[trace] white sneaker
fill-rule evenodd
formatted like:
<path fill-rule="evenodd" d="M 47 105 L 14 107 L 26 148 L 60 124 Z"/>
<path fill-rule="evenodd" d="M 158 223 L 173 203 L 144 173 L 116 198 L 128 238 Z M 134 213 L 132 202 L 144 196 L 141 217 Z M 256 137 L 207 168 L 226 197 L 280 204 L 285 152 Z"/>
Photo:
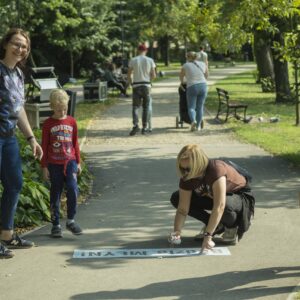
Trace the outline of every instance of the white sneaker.
<path fill-rule="evenodd" d="M 191 123 L 191 128 L 190 129 L 192 132 L 196 130 L 197 126 L 196 122 L 192 122 L 194 123 Z"/>
<path fill-rule="evenodd" d="M 238 227 L 230 228 L 225 227 L 225 230 L 222 239 L 223 242 L 228 244 L 235 245 L 237 244 L 238 238 L 237 233 Z"/>
<path fill-rule="evenodd" d="M 204 239 L 204 234 L 206 230 L 206 229 L 205 225 L 197 235 L 195 235 L 194 239 L 195 241 L 199 241 Z"/>

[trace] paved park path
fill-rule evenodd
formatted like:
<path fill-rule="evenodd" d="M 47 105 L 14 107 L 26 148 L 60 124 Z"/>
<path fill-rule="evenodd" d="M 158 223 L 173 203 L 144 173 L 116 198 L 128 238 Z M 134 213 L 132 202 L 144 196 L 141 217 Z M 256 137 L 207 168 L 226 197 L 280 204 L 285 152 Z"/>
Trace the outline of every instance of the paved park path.
<path fill-rule="evenodd" d="M 39 246 L 33 249 L 16 251 L 16 258 L 0 262 L 0 299 L 15 300 L 33 299 L 80 300 L 114 299 L 215 300 L 267 299 L 272 300 L 286 299 L 300 280 L 300 247 L 298 193 L 300 189 L 300 173 L 290 168 L 288 163 L 269 154 L 255 146 L 238 142 L 222 125 L 213 123 L 213 115 L 206 115 L 205 130 L 201 133 L 189 132 L 187 124 L 181 129 L 175 129 L 175 118 L 178 113 L 178 79 L 169 79 L 156 83 L 153 88 L 153 135 L 128 137 L 131 126 L 131 99 L 123 100 L 92 121 L 83 150 L 94 175 L 93 193 L 87 202 L 78 208 L 78 220 L 86 233 L 76 238 L 65 231 L 63 239 L 49 239 L 50 224 L 28 235 Z M 172 228 L 174 212 L 169 201 L 170 194 L 177 189 L 178 181 L 175 172 L 175 162 L 178 151 L 187 143 L 200 143 L 210 157 L 227 157 L 248 168 L 254 176 L 253 188 L 257 201 L 255 218 L 251 227 L 237 246 L 228 246 L 231 256 L 207 256 L 155 259 L 72 259 L 73 249 L 126 248 L 160 248 L 169 247 L 165 239 Z M 182 247 L 201 247 L 192 238 L 200 229 L 200 223 L 189 218 L 186 222 Z M 230 74 L 250 70 L 251 66 L 237 67 L 211 70 L 210 83 Z"/>

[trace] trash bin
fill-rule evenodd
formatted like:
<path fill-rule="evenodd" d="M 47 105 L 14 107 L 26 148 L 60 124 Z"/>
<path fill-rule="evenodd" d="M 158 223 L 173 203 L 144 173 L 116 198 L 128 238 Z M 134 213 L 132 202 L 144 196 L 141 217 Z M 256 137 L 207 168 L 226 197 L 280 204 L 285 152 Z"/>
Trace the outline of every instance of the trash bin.
<path fill-rule="evenodd" d="M 87 101 L 105 101 L 107 98 L 107 83 L 106 81 L 102 81 L 100 82 L 88 82 L 84 83 L 83 87 L 84 95 L 84 100 Z"/>

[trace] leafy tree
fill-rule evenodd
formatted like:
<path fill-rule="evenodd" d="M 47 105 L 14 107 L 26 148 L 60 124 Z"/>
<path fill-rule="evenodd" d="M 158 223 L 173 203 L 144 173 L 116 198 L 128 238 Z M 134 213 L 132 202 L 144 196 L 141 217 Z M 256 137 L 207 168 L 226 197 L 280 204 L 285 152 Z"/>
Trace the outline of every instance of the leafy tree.
<path fill-rule="evenodd" d="M 284 46 L 285 36 L 289 29 L 288 25 L 289 21 L 289 17 L 293 10 L 293 1 L 285 0 L 244 0 L 240 1 L 234 0 L 226 1 L 226 7 L 224 4 L 221 9 L 226 14 L 221 17 L 220 22 L 226 27 L 230 27 L 230 34 L 237 37 L 245 37 L 245 33 L 254 33 L 255 41 L 254 46 L 257 47 L 255 50 L 260 78 L 264 76 L 264 73 L 268 73 L 268 77 L 272 79 L 273 75 L 272 69 L 274 69 L 274 75 L 276 91 L 276 102 L 282 102 L 290 99 L 290 90 L 289 85 L 287 64 L 282 54 L 273 48 L 276 43 L 282 47 Z M 233 45 L 238 45 L 244 38 L 232 38 Z M 268 58 L 267 60 L 259 59 L 262 57 Z M 264 36 L 269 38 L 264 40 Z M 226 33 L 222 35 L 227 36 Z"/>

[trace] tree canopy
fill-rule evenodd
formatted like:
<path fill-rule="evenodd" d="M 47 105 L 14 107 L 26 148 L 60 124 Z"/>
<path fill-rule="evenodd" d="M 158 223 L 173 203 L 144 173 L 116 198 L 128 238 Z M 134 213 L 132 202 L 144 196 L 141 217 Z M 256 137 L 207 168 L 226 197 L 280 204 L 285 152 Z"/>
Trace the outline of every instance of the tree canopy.
<path fill-rule="evenodd" d="M 133 55 L 137 44 L 148 41 L 151 48 L 154 41 L 158 41 L 158 46 L 161 51 L 162 58 L 169 59 L 165 52 L 169 50 L 170 44 L 179 49 L 195 50 L 204 42 L 210 46 L 216 53 L 238 53 L 245 42 L 252 41 L 256 32 L 263 32 L 270 36 L 271 42 L 270 46 L 279 49 L 281 54 L 281 59 L 290 60 L 296 55 L 295 46 L 299 40 L 299 34 L 296 30 L 299 18 L 300 0 L 147 0 L 129 0 L 123 1 L 111 0 L 0 0 L 0 32 L 2 36 L 9 27 L 21 26 L 30 33 L 32 40 L 32 59 L 38 65 L 53 65 L 62 71 L 79 75 L 80 70 L 90 68 L 93 62 L 100 62 L 118 55 L 127 57 Z M 272 39 L 279 32 L 283 34 L 285 44 Z"/>

